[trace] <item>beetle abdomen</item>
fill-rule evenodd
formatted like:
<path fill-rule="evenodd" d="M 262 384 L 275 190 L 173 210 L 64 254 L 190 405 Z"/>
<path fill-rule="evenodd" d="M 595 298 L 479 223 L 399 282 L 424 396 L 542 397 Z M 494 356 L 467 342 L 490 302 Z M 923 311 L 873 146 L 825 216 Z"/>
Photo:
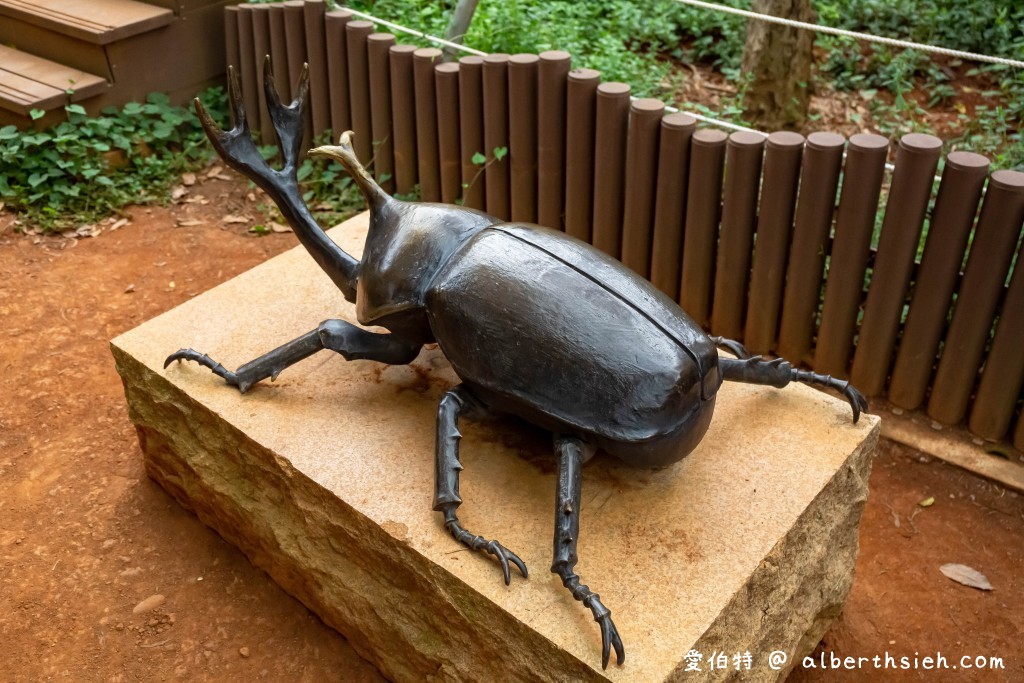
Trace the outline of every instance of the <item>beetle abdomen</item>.
<path fill-rule="evenodd" d="M 599 442 L 641 443 L 677 434 L 702 408 L 702 387 L 711 399 L 719 383 L 714 347 L 678 307 L 621 265 L 586 245 L 556 232 L 531 227 L 503 224 L 484 229 L 453 256 L 428 289 L 426 304 L 433 333 L 461 379 L 483 390 L 498 406 L 551 428 L 591 435 Z"/>

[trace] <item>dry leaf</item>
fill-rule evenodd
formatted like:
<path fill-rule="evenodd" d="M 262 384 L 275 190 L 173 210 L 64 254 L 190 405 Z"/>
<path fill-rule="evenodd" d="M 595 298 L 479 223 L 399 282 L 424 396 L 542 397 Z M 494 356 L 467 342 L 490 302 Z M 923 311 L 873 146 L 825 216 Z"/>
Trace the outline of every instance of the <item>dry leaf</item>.
<path fill-rule="evenodd" d="M 124 293 L 131 293 L 135 291 L 135 286 L 134 284 L 130 284 L 125 288 Z"/>
<path fill-rule="evenodd" d="M 945 564 L 940 567 L 940 571 L 948 578 L 963 585 L 985 591 L 994 590 L 986 576 L 974 569 L 968 566 L 960 564 Z"/>
<path fill-rule="evenodd" d="M 113 224 L 110 228 L 110 231 L 114 231 L 120 229 L 128 224 L 128 218 L 121 218 L 116 221 Z"/>
<path fill-rule="evenodd" d="M 270 223 L 271 230 L 276 233 L 281 233 L 292 232 L 292 229 L 288 226 L 272 221 Z"/>
<path fill-rule="evenodd" d="M 229 214 L 222 217 L 222 222 L 226 224 L 249 224 L 252 220 L 251 218 L 243 215 Z"/>
<path fill-rule="evenodd" d="M 177 186 L 172 190 L 171 195 L 172 200 L 176 201 L 180 199 L 187 194 L 188 194 L 188 190 L 183 186 Z"/>
<path fill-rule="evenodd" d="M 219 165 L 214 165 L 208 170 L 206 174 L 206 178 L 212 178 L 222 173 L 224 169 Z"/>
<path fill-rule="evenodd" d="M 202 221 L 191 219 L 177 219 L 175 224 L 179 227 L 193 227 L 203 225 Z"/>
<path fill-rule="evenodd" d="M 195 173 L 187 172 L 182 175 L 182 184 L 186 186 L 193 186 L 196 182 L 197 178 Z"/>
<path fill-rule="evenodd" d="M 219 173 L 211 177 L 219 180 L 228 181 L 232 180 L 231 176 L 223 173 Z"/>

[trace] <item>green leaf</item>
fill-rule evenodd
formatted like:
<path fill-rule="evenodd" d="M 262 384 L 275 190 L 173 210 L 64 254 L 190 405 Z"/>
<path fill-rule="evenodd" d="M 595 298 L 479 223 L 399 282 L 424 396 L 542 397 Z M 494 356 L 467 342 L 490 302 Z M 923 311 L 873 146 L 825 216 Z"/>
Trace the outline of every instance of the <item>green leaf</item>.
<path fill-rule="evenodd" d="M 474 165 L 483 165 L 487 162 L 486 156 L 479 152 L 475 152 L 472 157 L 471 160 Z"/>
<path fill-rule="evenodd" d="M 497 161 L 501 161 L 508 153 L 508 147 L 496 147 L 494 150 L 494 156 Z"/>
<path fill-rule="evenodd" d="M 46 111 L 38 109 L 32 109 L 29 113 L 32 120 L 37 120 L 45 116 Z"/>
<path fill-rule="evenodd" d="M 70 104 L 65 107 L 65 111 L 70 114 L 86 115 L 86 110 L 81 105 L 77 104 Z"/>

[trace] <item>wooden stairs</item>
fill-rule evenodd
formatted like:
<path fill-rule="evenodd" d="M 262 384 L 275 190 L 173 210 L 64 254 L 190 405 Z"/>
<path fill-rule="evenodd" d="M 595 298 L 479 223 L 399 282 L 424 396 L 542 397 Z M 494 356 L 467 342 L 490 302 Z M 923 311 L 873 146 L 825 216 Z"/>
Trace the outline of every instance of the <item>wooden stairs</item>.
<path fill-rule="evenodd" d="M 104 107 L 143 100 L 148 93 L 156 91 L 167 93 L 175 103 L 184 103 L 202 89 L 218 81 L 225 70 L 223 7 L 239 0 L 23 0 L 0 0 L 0 125 L 15 124 L 22 128 L 32 123 L 32 110 L 46 112 L 35 125 L 47 125 L 64 119 L 64 106 L 75 102 L 94 114 Z"/>

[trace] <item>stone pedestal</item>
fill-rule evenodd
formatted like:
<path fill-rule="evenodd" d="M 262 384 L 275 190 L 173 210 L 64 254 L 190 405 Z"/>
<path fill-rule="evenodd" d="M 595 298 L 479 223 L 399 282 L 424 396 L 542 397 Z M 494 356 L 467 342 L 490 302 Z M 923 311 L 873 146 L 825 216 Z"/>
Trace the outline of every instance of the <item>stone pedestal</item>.
<path fill-rule="evenodd" d="M 854 427 L 847 403 L 799 385 L 782 390 L 727 384 L 722 388 L 711 429 L 697 450 L 681 463 L 658 472 L 632 470 L 601 454 L 584 467 L 579 573 L 611 609 L 627 650 L 626 665 L 601 671 L 599 627 L 549 570 L 551 559 L 555 476 L 549 436 L 512 419 L 477 425 L 464 421 L 461 519 L 469 530 L 505 543 L 522 557 L 532 572 L 506 588 L 494 559 L 464 550 L 448 535 L 431 507 L 436 406 L 442 393 L 458 380 L 438 350 L 426 349 L 411 366 L 389 367 L 321 352 L 242 395 L 197 364 L 161 365 L 168 353 L 188 345 L 233 368 L 333 317 L 354 320 L 354 311 L 301 248 L 294 249 L 115 339 L 112 346 L 149 475 L 351 642 L 358 650 L 394 680 L 575 680 L 660 681 L 684 677 L 688 651 L 699 651 L 701 673 L 685 673 L 686 680 L 720 679 L 775 680 L 785 676 L 794 658 L 811 650 L 841 608 L 851 584 L 877 419 L 868 414 Z M 359 253 L 368 220 L 363 214 L 330 232 L 351 253 Z M 767 659 L 772 651 L 786 652 L 788 663 L 772 670 Z M 728 668 L 708 668 L 719 652 L 728 655 Z M 737 672 L 732 655 L 750 652 L 750 670 L 741 658 Z"/>

